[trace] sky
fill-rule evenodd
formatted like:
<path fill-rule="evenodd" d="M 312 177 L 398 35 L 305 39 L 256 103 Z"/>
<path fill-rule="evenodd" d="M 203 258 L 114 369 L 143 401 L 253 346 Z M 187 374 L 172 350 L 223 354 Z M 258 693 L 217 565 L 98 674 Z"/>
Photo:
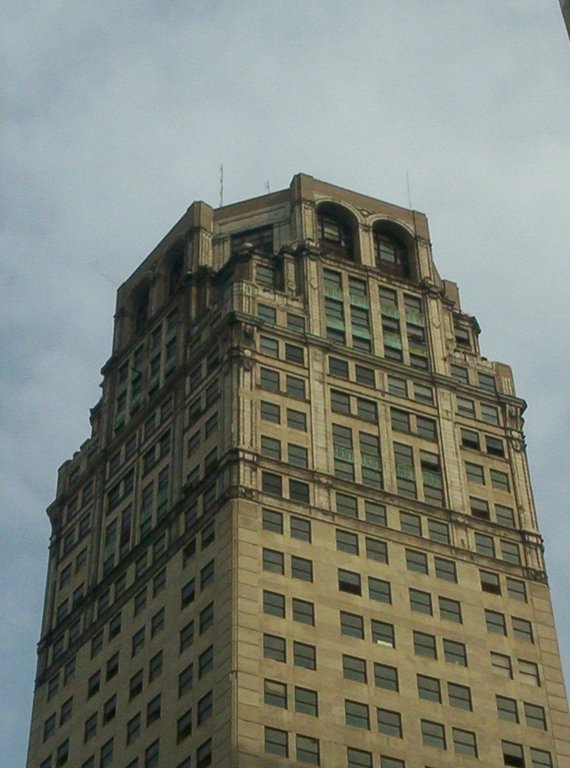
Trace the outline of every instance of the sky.
<path fill-rule="evenodd" d="M 0 612 L 0 751 L 6 768 L 24 766 L 50 534 L 45 508 L 54 498 L 57 467 L 89 436 L 88 410 L 99 400 L 100 368 L 110 355 L 115 291 L 195 199 L 219 204 L 219 165 L 223 163 L 225 204 L 286 187 L 297 171 L 403 206 L 411 205 L 429 216 L 434 256 L 441 275 L 460 284 L 463 309 L 479 320 L 483 355 L 513 365 L 518 394 L 529 402 L 525 432 L 567 680 L 570 676 L 570 611 L 568 604 L 570 516 L 567 512 L 570 420 L 568 290 L 570 279 L 569 43 L 557 0 L 185 0 L 85 0 L 81 2 L 4 0 L 0 42 L 0 172 Z"/>

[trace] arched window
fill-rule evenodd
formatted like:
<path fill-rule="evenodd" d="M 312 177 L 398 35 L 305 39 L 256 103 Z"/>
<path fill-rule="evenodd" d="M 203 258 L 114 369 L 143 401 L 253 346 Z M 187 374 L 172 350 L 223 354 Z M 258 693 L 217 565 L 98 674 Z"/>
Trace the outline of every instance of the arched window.
<path fill-rule="evenodd" d="M 398 277 L 409 279 L 411 276 L 410 259 L 409 258 L 408 249 L 400 239 L 391 233 L 379 228 L 374 227 L 374 243 L 376 266 L 383 271 Z"/>
<path fill-rule="evenodd" d="M 183 268 L 183 254 L 178 254 L 173 260 L 170 267 L 169 276 L 169 296 L 173 296 L 176 292 L 182 280 Z"/>
<path fill-rule="evenodd" d="M 353 228 L 346 215 L 342 213 L 338 206 L 324 204 L 319 206 L 317 214 L 318 222 L 318 237 L 323 253 L 338 258 L 355 261 L 355 253 Z"/>
<path fill-rule="evenodd" d="M 148 286 L 141 288 L 135 301 L 134 310 L 135 332 L 138 333 L 144 329 L 147 323 L 149 314 L 149 304 L 150 292 Z"/>

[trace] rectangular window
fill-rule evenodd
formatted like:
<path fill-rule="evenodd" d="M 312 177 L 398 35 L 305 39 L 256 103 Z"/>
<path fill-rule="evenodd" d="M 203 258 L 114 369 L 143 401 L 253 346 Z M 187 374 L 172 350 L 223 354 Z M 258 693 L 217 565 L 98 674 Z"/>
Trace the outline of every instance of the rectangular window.
<path fill-rule="evenodd" d="M 394 648 L 396 643 L 395 638 L 395 630 L 393 625 L 388 623 L 373 619 L 371 621 L 371 629 L 372 641 L 379 645 Z"/>
<path fill-rule="evenodd" d="M 310 501 L 310 495 L 309 484 L 304 482 L 292 479 L 289 479 L 289 499 L 308 504 Z"/>
<path fill-rule="evenodd" d="M 282 477 L 279 475 L 274 473 L 263 471 L 262 474 L 262 491 L 268 494 L 282 497 L 283 493 L 282 488 Z"/>
<path fill-rule="evenodd" d="M 372 754 L 369 752 L 349 747 L 347 749 L 347 768 L 372 768 L 373 764 L 372 759 Z"/>
<path fill-rule="evenodd" d="M 193 644 L 194 636 L 194 623 L 195 622 L 191 621 L 183 627 L 180 631 L 180 652 L 182 652 Z"/>
<path fill-rule="evenodd" d="M 300 540 L 311 542 L 311 522 L 302 518 L 296 517 L 291 517 L 290 522 L 290 529 L 291 537 Z"/>
<path fill-rule="evenodd" d="M 196 768 L 206 768 L 212 765 L 212 742 L 210 738 L 208 740 L 201 744 L 198 748 L 196 752 Z"/>
<path fill-rule="evenodd" d="M 360 574 L 342 569 L 338 569 L 338 586 L 339 590 L 353 594 L 360 595 L 362 594 Z"/>
<path fill-rule="evenodd" d="M 333 357 L 329 357 L 329 375 L 346 380 L 350 379 L 349 378 L 349 369 L 347 361 L 339 358 Z"/>
<path fill-rule="evenodd" d="M 262 511 L 263 521 L 263 529 L 269 531 L 279 534 L 283 534 L 283 515 L 279 512 L 264 508 Z"/>
<path fill-rule="evenodd" d="M 288 428 L 306 432 L 307 430 L 307 418 L 305 413 L 295 410 L 291 409 L 287 409 L 287 424 Z"/>
<path fill-rule="evenodd" d="M 358 535 L 340 529 L 336 529 L 336 547 L 338 551 L 342 551 L 350 554 L 359 555 Z"/>
<path fill-rule="evenodd" d="M 391 415 L 391 424 L 392 430 L 407 433 L 411 431 L 410 420 L 410 415 L 406 412 L 392 407 L 390 411 Z"/>
<path fill-rule="evenodd" d="M 340 613 L 340 624 L 341 634 L 364 639 L 364 624 L 363 617 L 358 615 L 342 611 Z"/>
<path fill-rule="evenodd" d="M 298 332 L 305 332 L 305 321 L 304 317 L 296 314 L 287 313 L 287 325 L 288 329 Z"/>
<path fill-rule="evenodd" d="M 358 518 L 358 501 L 356 497 L 338 492 L 336 492 L 336 513 L 348 516 L 346 517 Z"/>
<path fill-rule="evenodd" d="M 430 540 L 445 544 L 450 545 L 450 541 L 449 526 L 445 523 L 438 520 L 430 519 L 428 521 L 428 534 Z"/>
<path fill-rule="evenodd" d="M 402 728 L 401 716 L 398 712 L 380 708 L 377 708 L 377 719 L 378 731 L 382 734 L 399 738 L 403 737 Z"/>
<path fill-rule="evenodd" d="M 279 440 L 265 436 L 261 436 L 261 454 L 266 457 L 279 461 L 281 460 L 281 444 Z"/>
<path fill-rule="evenodd" d="M 475 733 L 454 727 L 452 730 L 452 734 L 455 752 L 477 758 L 478 756 L 476 737 Z"/>
<path fill-rule="evenodd" d="M 498 470 L 490 469 L 491 484 L 494 489 L 503 491 L 508 492 L 510 491 L 510 485 L 509 478 L 507 474 Z"/>
<path fill-rule="evenodd" d="M 491 664 L 493 673 L 499 676 L 513 679 L 511 658 L 509 656 L 495 652 L 490 652 Z"/>
<path fill-rule="evenodd" d="M 456 364 L 451 364 L 450 369 L 452 377 L 461 383 L 468 384 L 469 382 L 468 370 L 464 367 Z"/>
<path fill-rule="evenodd" d="M 424 574 L 428 574 L 428 563 L 427 556 L 425 553 L 413 550 L 407 549 L 405 551 L 406 562 L 407 570 Z"/>
<path fill-rule="evenodd" d="M 345 700 L 345 721 L 347 725 L 363 729 L 370 730 L 370 726 L 369 709 L 368 705 L 362 703 L 349 700 Z"/>
<path fill-rule="evenodd" d="M 480 465 L 468 462 L 465 462 L 465 466 L 468 482 L 484 485 L 485 483 L 484 471 L 482 466 Z"/>
<path fill-rule="evenodd" d="M 367 680 L 366 661 L 360 658 L 347 655 L 343 655 L 343 678 L 366 684 Z"/>
<path fill-rule="evenodd" d="M 265 336 L 260 336 L 260 351 L 264 354 L 271 357 L 275 358 L 279 358 L 279 348 L 278 341 L 272 338 Z"/>
<path fill-rule="evenodd" d="M 304 348 L 294 345 L 286 343 L 285 346 L 285 357 L 286 361 L 296 364 L 304 365 Z"/>
<path fill-rule="evenodd" d="M 525 768 L 525 764 L 523 748 L 520 744 L 510 742 L 503 740 L 502 742 L 503 762 L 505 766 L 513 766 L 517 768 Z"/>
<path fill-rule="evenodd" d="M 408 394 L 407 389 L 407 381 L 396 376 L 388 375 L 387 379 L 388 383 L 388 390 L 389 394 L 405 398 L 407 398 Z"/>
<path fill-rule="evenodd" d="M 209 646 L 206 650 L 202 652 L 198 658 L 198 675 L 199 679 L 201 679 L 214 668 L 214 651 L 213 646 Z"/>
<path fill-rule="evenodd" d="M 496 695 L 496 701 L 497 711 L 499 719 L 519 724 L 518 708 L 516 700 L 504 696 Z"/>
<path fill-rule="evenodd" d="M 423 744 L 443 750 L 447 749 L 446 748 L 445 730 L 443 725 L 431 721 L 421 720 L 421 731 Z"/>
<path fill-rule="evenodd" d="M 442 703 L 441 686 L 440 681 L 436 678 L 435 678 L 419 674 L 417 676 L 417 686 L 419 698 L 440 703 Z"/>
<path fill-rule="evenodd" d="M 263 654 L 264 658 L 269 658 L 281 663 L 286 663 L 286 643 L 285 638 L 268 634 L 263 634 Z"/>
<path fill-rule="evenodd" d="M 288 747 L 288 734 L 286 731 L 268 727 L 266 725 L 264 744 L 265 753 L 277 755 L 281 757 L 287 758 L 289 754 Z"/>
<path fill-rule="evenodd" d="M 275 550 L 264 548 L 262 554 L 263 570 L 277 573 L 283 575 L 285 571 L 284 562 L 284 553 Z"/>
<path fill-rule="evenodd" d="M 276 324 L 276 312 L 275 308 L 268 305 L 262 304 L 258 304 L 257 312 L 257 316 L 261 319 L 271 324 Z"/>
<path fill-rule="evenodd" d="M 142 692 L 143 684 L 143 674 L 141 670 L 131 677 L 129 684 L 129 700 L 132 700 Z"/>
<path fill-rule="evenodd" d="M 265 590 L 263 591 L 263 609 L 264 613 L 280 617 L 281 618 L 285 618 L 285 599 L 284 595 Z"/>
<path fill-rule="evenodd" d="M 488 632 L 498 634 L 505 636 L 507 635 L 505 615 L 502 613 L 486 609 L 485 614 L 486 627 Z"/>
<path fill-rule="evenodd" d="M 450 582 L 457 583 L 457 579 L 456 564 L 452 561 L 435 556 L 434 558 L 435 572 L 436 577 Z"/>
<path fill-rule="evenodd" d="M 485 534 L 475 532 L 475 548 L 477 553 L 489 557 L 495 557 L 495 550 L 494 541 L 492 537 Z"/>
<path fill-rule="evenodd" d="M 552 756 L 549 752 L 534 748 L 531 747 L 530 751 L 532 766 L 531 764 L 531 768 L 553 768 Z"/>
<path fill-rule="evenodd" d="M 414 651 L 416 655 L 424 656 L 433 659 L 437 659 L 437 655 L 436 640 L 434 636 L 416 631 L 414 631 L 413 635 Z"/>
<path fill-rule="evenodd" d="M 263 367 L 260 370 L 260 387 L 265 390 L 278 393 L 279 391 L 279 372 Z"/>
<path fill-rule="evenodd" d="M 213 708 L 213 699 L 212 692 L 210 691 L 198 701 L 197 724 L 200 725 L 202 724 L 212 716 Z"/>
<path fill-rule="evenodd" d="M 419 436 L 429 440 L 437 440 L 437 431 L 436 422 L 432 419 L 420 416 L 416 416 L 416 432 Z"/>
<path fill-rule="evenodd" d="M 135 633 L 132 638 L 132 643 L 131 654 L 133 657 L 139 653 L 143 649 L 145 642 L 145 627 L 143 627 Z"/>
<path fill-rule="evenodd" d="M 472 701 L 470 688 L 466 686 L 453 683 L 448 683 L 448 697 L 450 706 L 468 711 L 472 711 Z"/>
<path fill-rule="evenodd" d="M 274 680 L 264 679 L 264 703 L 268 705 L 286 709 L 287 707 L 287 688 L 286 684 Z"/>
<path fill-rule="evenodd" d="M 377 407 L 375 402 L 361 397 L 356 397 L 356 409 L 358 418 L 362 419 L 369 422 L 376 423 L 377 421 Z"/>
<path fill-rule="evenodd" d="M 538 667 L 536 663 L 518 658 L 518 671 L 522 682 L 536 686 L 540 686 L 540 679 Z"/>
<path fill-rule="evenodd" d="M 386 542 L 369 537 L 365 537 L 365 541 L 367 558 L 386 564 L 388 563 L 388 548 Z"/>
<path fill-rule="evenodd" d="M 467 654 L 465 644 L 445 639 L 443 641 L 444 658 L 447 662 L 465 667 L 468 666 L 467 659 Z"/>
<path fill-rule="evenodd" d="M 511 528 L 515 528 L 515 521 L 514 512 L 512 508 L 498 504 L 495 504 L 495 510 L 496 522 L 501 525 Z"/>
<path fill-rule="evenodd" d="M 297 399 L 305 399 L 305 383 L 303 379 L 294 376 L 286 375 L 286 394 L 290 397 Z"/>
<path fill-rule="evenodd" d="M 475 405 L 474 401 L 469 399 L 457 396 L 457 413 L 462 416 L 469 418 L 475 418 Z"/>
<path fill-rule="evenodd" d="M 296 736 L 296 747 L 297 761 L 314 765 L 320 765 L 320 753 L 319 740 L 308 736 L 300 735 L 300 734 Z"/>
<path fill-rule="evenodd" d="M 361 384 L 366 386 L 375 387 L 375 374 L 374 370 L 357 364 L 355 367 L 355 376 L 357 383 Z"/>
<path fill-rule="evenodd" d="M 177 743 L 179 744 L 187 738 L 192 735 L 192 710 L 190 709 L 185 712 L 177 721 Z"/>
<path fill-rule="evenodd" d="M 261 401 L 260 405 L 261 413 L 261 419 L 273 423 L 280 424 L 280 410 L 279 406 L 269 402 L 265 401 Z"/>
<path fill-rule="evenodd" d="M 294 691 L 295 709 L 296 712 L 306 714 L 311 716 L 318 717 L 318 696 L 316 691 L 296 686 Z"/>
<path fill-rule="evenodd" d="M 400 511 L 400 529 L 404 532 L 416 536 L 422 536 L 421 523 L 421 519 L 419 515 L 402 511 Z"/>
<path fill-rule="evenodd" d="M 432 602 L 431 595 L 426 592 L 410 588 L 409 593 L 410 609 L 413 611 L 433 615 Z"/>
<path fill-rule="evenodd" d="M 387 525 L 387 512 L 385 506 L 369 500 L 365 500 L 365 518 L 367 522 L 386 527 Z"/>
<path fill-rule="evenodd" d="M 350 398 L 348 394 L 338 390 L 331 389 L 330 393 L 331 401 L 331 409 L 333 413 L 350 414 Z"/>
<path fill-rule="evenodd" d="M 306 448 L 301 445 L 296 445 L 293 443 L 287 443 L 287 460 L 292 467 L 301 467 L 305 470 L 309 465 L 309 454 Z"/>
<path fill-rule="evenodd" d="M 531 622 L 521 618 L 512 617 L 512 622 L 513 634 L 515 638 L 524 642 L 534 643 L 533 631 Z"/>
<path fill-rule="evenodd" d="M 294 665 L 307 669 L 314 670 L 317 668 L 316 655 L 316 650 L 315 646 L 308 644 L 295 641 L 293 645 Z"/>
<path fill-rule="evenodd" d="M 479 498 L 474 497 L 470 497 L 470 510 L 472 515 L 480 519 L 486 520 L 490 520 L 490 514 L 489 505 L 487 501 Z"/>
<path fill-rule="evenodd" d="M 501 551 L 502 559 L 506 561 L 517 565 L 521 564 L 520 550 L 518 544 L 505 540 L 501 540 L 500 544 L 501 546 Z"/>
<path fill-rule="evenodd" d="M 164 629 L 165 619 L 165 612 L 163 607 L 152 617 L 151 622 L 151 637 L 155 636 Z"/>
<path fill-rule="evenodd" d="M 462 623 L 461 604 L 457 601 L 440 595 L 438 599 L 439 604 L 440 618 L 449 621 L 457 623 Z"/>
<path fill-rule="evenodd" d="M 399 690 L 398 671 L 396 667 L 378 663 L 374 663 L 374 675 L 375 685 L 380 688 L 397 692 Z"/>
<path fill-rule="evenodd" d="M 480 571 L 481 589 L 486 592 L 499 595 L 501 594 L 500 578 L 499 578 L 498 574 L 490 572 L 484 571 Z"/>
<path fill-rule="evenodd" d="M 391 595 L 391 586 L 390 582 L 372 577 L 368 577 L 369 598 L 386 603 L 391 604 L 392 600 Z"/>
<path fill-rule="evenodd" d="M 314 625 L 315 621 L 314 606 L 312 602 L 307 601 L 296 598 L 292 598 L 292 608 L 293 620 L 305 624 Z"/>
<path fill-rule="evenodd" d="M 294 578 L 309 582 L 313 582 L 313 562 L 309 559 L 303 558 L 296 556 L 291 556 L 291 577 Z"/>
<path fill-rule="evenodd" d="M 179 698 L 184 695 L 193 688 L 193 663 L 186 666 L 178 676 L 178 694 Z"/>

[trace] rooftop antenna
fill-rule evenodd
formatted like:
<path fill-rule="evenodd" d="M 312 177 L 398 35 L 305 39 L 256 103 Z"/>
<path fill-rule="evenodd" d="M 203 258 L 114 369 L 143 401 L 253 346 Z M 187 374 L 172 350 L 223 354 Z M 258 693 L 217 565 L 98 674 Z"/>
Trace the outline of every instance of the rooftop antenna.
<path fill-rule="evenodd" d="M 220 207 L 223 207 L 223 195 L 224 173 L 224 169 L 223 162 L 220 166 L 220 194 L 219 192 Z"/>
<path fill-rule="evenodd" d="M 407 189 L 408 199 L 408 204 L 410 211 L 412 208 L 412 203 L 411 192 L 410 181 L 409 172 L 407 169 L 406 174 Z"/>
<path fill-rule="evenodd" d="M 270 184 L 268 179 L 265 183 L 265 189 L 266 193 L 270 194 Z"/>

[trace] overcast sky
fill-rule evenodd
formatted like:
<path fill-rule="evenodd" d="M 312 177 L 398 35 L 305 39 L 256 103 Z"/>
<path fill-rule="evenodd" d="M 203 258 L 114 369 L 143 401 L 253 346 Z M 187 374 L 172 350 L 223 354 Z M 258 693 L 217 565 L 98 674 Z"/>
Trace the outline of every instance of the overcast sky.
<path fill-rule="evenodd" d="M 6 768 L 24 766 L 50 529 L 44 509 L 53 500 L 57 468 L 89 435 L 88 410 L 99 399 L 100 368 L 110 354 L 115 290 L 196 198 L 218 205 L 219 164 L 225 164 L 225 203 L 285 187 L 297 171 L 401 205 L 408 205 L 406 178 L 408 172 L 413 206 L 429 215 L 435 260 L 443 277 L 459 282 L 464 310 L 479 318 L 483 355 L 513 364 L 519 394 L 529 402 L 526 424 L 532 475 L 568 678 L 570 674 L 570 610 L 568 606 L 570 515 L 567 510 L 570 419 L 568 309 L 570 274 L 569 43 L 556 0 L 125 0 L 82 0 L 78 2 L 4 0 L 0 50 L 2 82 L 0 263 L 0 525 L 0 751 Z"/>

